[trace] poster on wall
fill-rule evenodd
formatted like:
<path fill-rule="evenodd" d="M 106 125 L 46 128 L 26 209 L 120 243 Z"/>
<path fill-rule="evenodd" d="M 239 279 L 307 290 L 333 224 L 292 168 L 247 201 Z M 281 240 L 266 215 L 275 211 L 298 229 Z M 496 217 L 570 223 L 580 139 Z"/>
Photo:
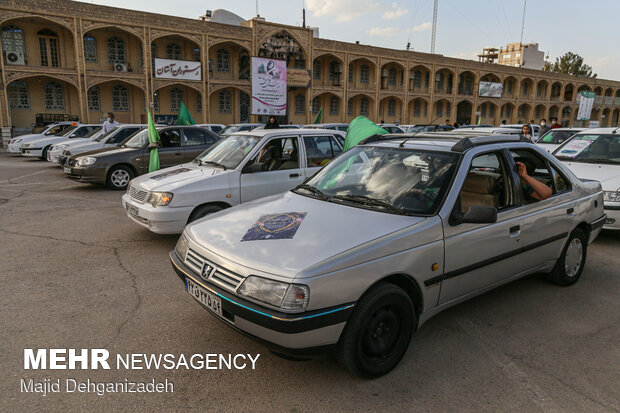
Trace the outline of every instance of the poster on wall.
<path fill-rule="evenodd" d="M 286 115 L 287 95 L 287 76 L 286 61 L 277 60 L 257 57 L 252 57 L 252 114 L 263 115 Z"/>
<path fill-rule="evenodd" d="M 589 120 L 593 107 L 595 96 L 594 92 L 585 91 L 581 91 L 580 94 L 581 95 L 577 117 L 577 120 Z"/>
<path fill-rule="evenodd" d="M 492 97 L 501 98 L 503 90 L 503 85 L 500 83 L 489 82 L 485 82 L 481 81 L 479 84 L 479 88 L 478 95 L 482 97 Z"/>
<path fill-rule="evenodd" d="M 155 78 L 175 79 L 184 80 L 201 80 L 201 62 L 188 61 L 154 58 L 154 74 Z"/>

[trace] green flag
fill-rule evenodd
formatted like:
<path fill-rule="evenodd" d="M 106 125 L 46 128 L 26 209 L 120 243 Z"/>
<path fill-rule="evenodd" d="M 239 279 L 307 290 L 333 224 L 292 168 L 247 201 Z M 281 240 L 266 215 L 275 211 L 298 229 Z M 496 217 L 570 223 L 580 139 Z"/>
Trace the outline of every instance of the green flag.
<path fill-rule="evenodd" d="M 149 110 L 147 108 L 148 122 L 148 137 L 151 149 L 150 148 L 149 167 L 149 172 L 157 171 L 160 167 L 158 150 L 156 145 L 160 139 L 154 123 Z"/>
<path fill-rule="evenodd" d="M 380 135 L 387 134 L 388 131 L 379 126 L 364 116 L 357 116 L 349 125 L 346 135 L 344 146 L 344 152 L 356 145 L 362 140 L 376 134 Z"/>
<path fill-rule="evenodd" d="M 313 123 L 316 124 L 318 124 L 322 122 L 322 115 L 323 111 L 322 107 L 321 107 L 316 117 L 315 118 Z"/>
<path fill-rule="evenodd" d="M 177 125 L 185 125 L 187 126 L 196 124 L 189 111 L 183 102 L 181 100 L 177 119 Z"/>

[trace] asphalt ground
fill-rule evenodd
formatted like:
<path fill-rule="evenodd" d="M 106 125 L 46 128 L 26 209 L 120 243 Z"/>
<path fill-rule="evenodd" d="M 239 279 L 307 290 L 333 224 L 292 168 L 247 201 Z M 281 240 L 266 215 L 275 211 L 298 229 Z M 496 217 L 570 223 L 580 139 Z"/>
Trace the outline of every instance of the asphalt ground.
<path fill-rule="evenodd" d="M 217 321 L 189 296 L 167 260 L 178 237 L 154 235 L 127 219 L 119 201 L 122 193 L 70 181 L 56 165 L 0 152 L 0 410 L 9 412 L 32 411 L 285 411 L 385 411 L 620 412 L 620 234 L 604 233 L 589 247 L 586 268 L 578 284 L 567 288 L 555 287 L 536 275 L 516 281 L 439 314 L 415 332 L 410 349 L 399 366 L 391 373 L 374 381 L 352 377 L 330 358 L 298 362 L 280 359 L 255 342 Z M 196 370 L 188 369 L 110 370 L 24 370 L 24 348 L 106 348 L 111 355 L 133 353 L 214 354 L 260 354 L 255 370 Z M 94 393 L 52 393 L 45 396 L 21 391 L 21 378 L 36 380 L 66 378 L 104 382 L 166 380 L 174 384 L 174 393 L 109 393 L 101 396 Z"/>

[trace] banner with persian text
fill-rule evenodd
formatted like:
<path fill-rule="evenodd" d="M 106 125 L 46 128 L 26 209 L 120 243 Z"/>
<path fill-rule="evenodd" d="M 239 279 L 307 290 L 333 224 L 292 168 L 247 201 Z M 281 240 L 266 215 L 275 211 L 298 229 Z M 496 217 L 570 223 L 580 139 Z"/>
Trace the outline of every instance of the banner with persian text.
<path fill-rule="evenodd" d="M 199 81 L 202 79 L 201 74 L 201 62 L 176 60 L 155 58 L 154 61 L 154 72 L 155 78 L 175 79 L 182 80 L 195 80 Z"/>
<path fill-rule="evenodd" d="M 287 74 L 286 61 L 277 60 L 257 57 L 252 57 L 252 114 L 263 115 L 286 115 L 287 95 Z"/>

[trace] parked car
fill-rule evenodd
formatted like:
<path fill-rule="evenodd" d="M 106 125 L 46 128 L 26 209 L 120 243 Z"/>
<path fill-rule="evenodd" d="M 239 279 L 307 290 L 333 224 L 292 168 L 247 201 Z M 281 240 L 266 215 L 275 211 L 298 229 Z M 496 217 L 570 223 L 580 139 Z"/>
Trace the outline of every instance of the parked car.
<path fill-rule="evenodd" d="M 285 124 L 278 127 L 281 129 L 298 129 L 302 127 L 303 127 L 303 125 L 295 124 Z M 265 129 L 265 125 L 263 124 L 259 126 L 251 130 L 253 130 L 253 131 Z"/>
<path fill-rule="evenodd" d="M 197 124 L 193 126 L 196 126 L 206 128 L 210 130 L 215 133 L 219 134 L 225 127 L 226 129 L 226 125 L 222 124 Z"/>
<path fill-rule="evenodd" d="M 393 124 L 381 124 L 378 126 L 380 126 L 388 131 L 388 132 L 393 134 L 404 133 L 407 131 L 399 125 Z"/>
<path fill-rule="evenodd" d="M 106 148 L 87 152 L 69 157 L 63 168 L 68 177 L 77 181 L 87 183 L 106 184 L 110 189 L 124 190 L 131 179 L 148 171 L 150 155 L 148 136 L 148 128 L 136 133 L 116 148 Z M 173 126 L 169 127 L 158 127 L 157 130 L 161 140 L 161 147 L 158 149 L 161 169 L 187 162 L 193 159 L 199 154 L 212 145 L 219 139 L 218 135 L 206 129 L 193 126 Z"/>
<path fill-rule="evenodd" d="M 486 137 L 445 139 L 415 138 L 403 143 L 403 135 L 393 135 L 394 139 L 373 137 L 345 152 L 296 189 L 224 210 L 188 225 L 170 255 L 171 263 L 191 296 L 224 323 L 272 347 L 274 353 L 302 356 L 334 352 L 343 366 L 362 377 L 377 377 L 395 368 L 407 350 L 413 331 L 438 312 L 496 287 L 532 273 L 546 273 L 549 280 L 560 285 L 574 285 L 585 268 L 587 245 L 599 234 L 604 221 L 603 194 L 599 182 L 579 180 L 552 155 L 517 136 L 494 135 Z M 528 164 L 534 179 L 549 186 L 550 197 L 537 202 L 527 194 L 515 169 L 517 160 Z M 430 172 L 424 180 L 422 168 Z"/>
<path fill-rule="evenodd" d="M 464 129 L 466 130 L 470 129 L 485 128 L 490 128 L 494 127 L 492 125 L 484 124 L 478 124 L 474 125 L 466 125 L 460 126 L 457 128 L 455 128 L 460 130 Z"/>
<path fill-rule="evenodd" d="M 131 180 L 127 193 L 122 197 L 122 204 L 130 219 L 156 233 L 181 233 L 187 223 L 223 209 L 259 198 L 283 192 L 293 188 L 315 173 L 325 164 L 342 152 L 342 146 L 336 136 L 344 138 L 341 131 L 315 130 L 301 130 L 267 129 L 236 134 L 222 140 L 189 163 L 144 175 Z"/>
<path fill-rule="evenodd" d="M 620 230 L 620 128 L 606 128 L 586 129 L 576 134 L 556 149 L 553 153 L 559 160 L 579 178 L 583 180 L 595 180 L 601 183 L 604 194 L 604 207 L 607 217 L 603 228 L 610 230 Z"/>
<path fill-rule="evenodd" d="M 74 139 L 81 140 L 91 133 L 101 130 L 102 126 L 99 124 L 79 124 L 74 128 L 70 128 L 60 135 L 52 135 L 33 140 L 28 143 L 23 144 L 20 148 L 22 156 L 29 157 L 38 157 L 42 160 L 47 160 L 47 153 L 53 145 L 70 139 Z"/>
<path fill-rule="evenodd" d="M 319 124 L 313 124 L 303 125 L 302 128 L 307 129 L 320 129 L 337 130 L 346 132 L 348 128 L 349 124 L 347 123 L 321 123 Z"/>
<path fill-rule="evenodd" d="M 409 133 L 428 132 L 438 132 L 449 131 L 455 129 L 453 126 L 447 125 L 415 125 L 411 127 L 405 132 Z"/>
<path fill-rule="evenodd" d="M 50 152 L 50 160 L 54 162 L 54 156 L 59 151 L 56 161 L 60 166 L 64 166 L 67 160 L 70 156 L 79 154 L 90 151 L 106 148 L 112 148 L 117 146 L 135 133 L 146 128 L 146 124 L 123 124 L 103 134 L 103 133 L 87 141 L 82 141 L 70 142 L 67 144 L 55 145 Z"/>
<path fill-rule="evenodd" d="M 533 141 L 536 141 L 536 139 L 539 135 L 540 125 L 532 124 L 527 124 L 531 127 Z M 499 127 L 502 128 L 506 128 L 515 129 L 521 131 L 524 124 L 508 124 L 504 125 L 500 125 Z"/>
<path fill-rule="evenodd" d="M 565 141 L 567 140 L 575 134 L 586 129 L 584 128 L 555 128 L 548 131 L 542 136 L 539 137 L 535 142 L 540 146 L 546 150 L 551 153 Z"/>
<path fill-rule="evenodd" d="M 61 156 L 63 149 L 73 144 L 78 144 L 84 142 L 90 142 L 102 136 L 103 132 L 102 127 L 101 129 L 92 131 L 80 139 L 68 139 L 55 144 L 47 151 L 47 156 L 46 160 L 49 162 L 57 163 L 60 156 Z"/>
<path fill-rule="evenodd" d="M 260 123 L 240 123 L 238 124 L 232 124 L 228 125 L 222 130 L 218 133 L 222 136 L 227 136 L 239 132 L 243 132 L 250 131 L 259 126 L 264 125 Z"/>
<path fill-rule="evenodd" d="M 8 145 L 7 152 L 17 154 L 21 154 L 20 147 L 22 145 L 41 138 L 49 136 L 60 135 L 68 130 L 67 129 L 75 126 L 78 124 L 75 122 L 61 122 L 59 123 L 51 124 L 38 133 L 23 135 L 10 140 Z"/>

